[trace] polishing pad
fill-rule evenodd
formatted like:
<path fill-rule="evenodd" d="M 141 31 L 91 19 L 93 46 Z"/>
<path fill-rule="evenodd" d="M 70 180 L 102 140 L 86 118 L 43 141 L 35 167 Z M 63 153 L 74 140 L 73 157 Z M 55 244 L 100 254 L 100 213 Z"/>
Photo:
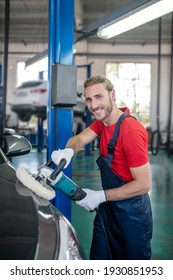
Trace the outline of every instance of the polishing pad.
<path fill-rule="evenodd" d="M 56 194 L 54 190 L 48 185 L 47 184 L 45 180 L 40 181 L 40 182 L 36 180 L 34 176 L 27 168 L 23 167 L 20 167 L 16 169 L 16 175 L 20 182 L 29 189 L 37 195 L 45 199 L 50 200 L 54 198 Z"/>

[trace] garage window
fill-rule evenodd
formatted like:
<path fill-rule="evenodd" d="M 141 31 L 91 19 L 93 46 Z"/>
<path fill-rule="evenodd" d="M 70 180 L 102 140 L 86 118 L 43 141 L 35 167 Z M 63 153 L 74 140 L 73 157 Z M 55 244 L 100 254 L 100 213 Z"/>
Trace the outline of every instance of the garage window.
<path fill-rule="evenodd" d="M 119 107 L 123 107 L 127 106 L 130 110 L 132 115 L 134 116 L 146 127 L 150 126 L 150 107 L 151 85 L 151 63 L 117 63 L 107 62 L 106 65 L 106 76 L 111 80 L 115 87 L 117 104 Z"/>

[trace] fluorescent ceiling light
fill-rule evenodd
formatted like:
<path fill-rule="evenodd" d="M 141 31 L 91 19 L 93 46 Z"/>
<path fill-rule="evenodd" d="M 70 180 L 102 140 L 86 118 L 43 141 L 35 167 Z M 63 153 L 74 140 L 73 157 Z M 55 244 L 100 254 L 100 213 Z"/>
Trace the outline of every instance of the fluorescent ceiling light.
<path fill-rule="evenodd" d="M 99 28 L 97 33 L 98 37 L 105 39 L 107 39 L 111 38 L 128 31 L 155 19 L 163 16 L 173 11 L 173 0 L 161 0 L 153 4 L 141 10 L 138 9 L 130 11 L 129 13 L 123 16 L 123 19 L 117 19 L 111 22 L 100 27 Z"/>

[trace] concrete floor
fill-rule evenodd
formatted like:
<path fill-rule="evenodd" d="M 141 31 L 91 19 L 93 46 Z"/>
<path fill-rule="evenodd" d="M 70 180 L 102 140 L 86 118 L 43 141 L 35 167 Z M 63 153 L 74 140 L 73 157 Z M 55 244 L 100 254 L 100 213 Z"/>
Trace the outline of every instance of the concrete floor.
<path fill-rule="evenodd" d="M 159 260 L 173 260 L 173 157 L 168 158 L 166 152 L 162 150 L 155 156 L 149 154 L 152 172 L 152 187 L 150 194 L 153 212 L 154 228 L 152 242 L 152 259 Z M 85 156 L 85 151 L 82 151 L 73 157 L 73 180 L 83 188 L 90 188 L 94 190 L 100 189 L 100 176 L 95 161 L 98 155 L 99 151 L 90 151 L 90 155 Z M 71 222 L 76 230 L 76 231 L 85 251 L 87 257 L 89 257 L 89 252 L 92 235 L 92 226 L 95 213 L 89 213 L 74 202 L 72 202 L 72 217 Z M 13 163 L 15 167 L 20 166 L 25 166 L 31 170 L 31 171 L 36 173 L 38 166 L 46 162 L 46 150 L 37 153 L 37 149 L 33 149 L 29 154 L 19 157 L 13 158 Z"/>

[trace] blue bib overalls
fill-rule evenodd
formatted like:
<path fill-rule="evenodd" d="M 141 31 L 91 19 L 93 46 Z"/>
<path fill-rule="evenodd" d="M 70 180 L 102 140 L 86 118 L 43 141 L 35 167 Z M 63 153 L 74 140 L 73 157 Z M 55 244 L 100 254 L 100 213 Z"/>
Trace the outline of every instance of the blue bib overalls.
<path fill-rule="evenodd" d="M 129 199 L 118 201 L 110 201 L 102 203 L 99 206 L 94 221 L 94 226 L 92 243 L 90 253 L 90 259 L 101 260 L 117 259 L 118 260 L 147 260 L 151 258 L 151 248 L 150 243 L 152 236 L 152 214 L 149 194 L 143 194 Z M 104 190 L 122 186 L 127 183 L 121 179 L 111 170 L 111 163 L 113 155 L 113 151 L 119 131 L 120 125 L 124 118 L 131 115 L 122 114 L 119 119 L 116 126 L 113 137 L 108 145 L 108 155 L 104 158 L 101 154 L 97 160 L 101 175 L 102 186 Z"/>

